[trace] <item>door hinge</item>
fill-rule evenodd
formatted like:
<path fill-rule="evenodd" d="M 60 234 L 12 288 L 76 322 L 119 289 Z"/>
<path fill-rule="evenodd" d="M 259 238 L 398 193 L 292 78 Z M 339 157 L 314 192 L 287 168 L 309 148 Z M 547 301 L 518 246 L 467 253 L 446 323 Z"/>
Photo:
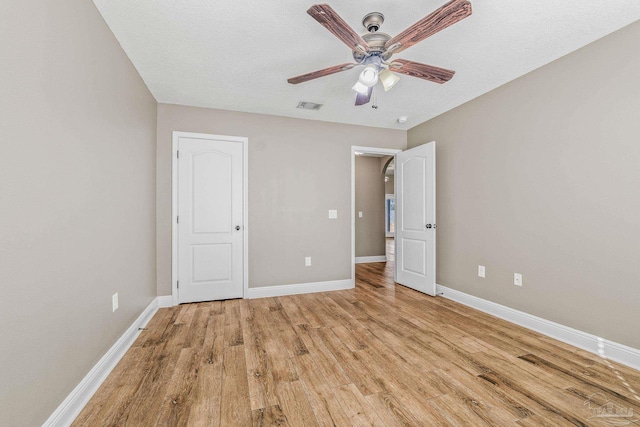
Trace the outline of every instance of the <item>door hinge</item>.
<path fill-rule="evenodd" d="M 177 281 L 177 289 L 179 289 L 179 281 Z"/>
<path fill-rule="evenodd" d="M 177 157 L 179 160 L 179 151 L 177 151 Z"/>
<path fill-rule="evenodd" d="M 177 216 L 176 219 L 176 223 L 179 223 L 179 216 Z"/>

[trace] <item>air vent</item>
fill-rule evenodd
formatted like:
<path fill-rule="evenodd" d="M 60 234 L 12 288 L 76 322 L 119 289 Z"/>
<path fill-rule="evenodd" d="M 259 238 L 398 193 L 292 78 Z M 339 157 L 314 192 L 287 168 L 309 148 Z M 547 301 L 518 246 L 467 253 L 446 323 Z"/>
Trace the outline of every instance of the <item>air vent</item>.
<path fill-rule="evenodd" d="M 299 103 L 296 108 L 318 111 L 324 105 L 310 102 L 299 102 Z"/>

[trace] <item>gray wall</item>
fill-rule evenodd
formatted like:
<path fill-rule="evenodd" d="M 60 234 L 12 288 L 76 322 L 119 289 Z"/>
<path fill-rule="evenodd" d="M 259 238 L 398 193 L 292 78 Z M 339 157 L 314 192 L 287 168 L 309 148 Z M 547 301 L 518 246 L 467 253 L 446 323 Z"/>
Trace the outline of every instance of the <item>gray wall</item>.
<path fill-rule="evenodd" d="M 376 157 L 355 156 L 355 257 L 376 256 L 384 256 L 386 252 L 385 229 L 385 187 L 384 176 L 380 168 L 380 158 Z M 358 215 L 360 210 L 364 213 L 362 219 Z"/>
<path fill-rule="evenodd" d="M 0 137 L 3 146 L 0 161 L 0 266 L 3 293 L 0 304 L 1 345 L 0 358 L 0 424 L 13 427 L 41 425 L 155 296 L 155 208 L 154 191 L 156 103 L 92 3 L 78 0 L 48 1 L 5 1 L 0 8 L 0 94 Z M 111 295 L 119 291 L 121 308 L 112 314 Z"/>
<path fill-rule="evenodd" d="M 395 181 L 395 175 L 387 175 L 388 181 L 385 182 L 385 194 L 395 194 L 395 187 L 394 189 Z"/>
<path fill-rule="evenodd" d="M 351 276 L 350 184 L 351 180 L 351 145 L 402 149 L 406 147 L 406 132 L 393 130 L 193 107 L 158 104 L 157 190 L 157 261 L 158 295 L 171 294 L 171 158 L 172 130 L 249 137 L 249 287 L 255 287 L 347 279 Z M 329 209 L 338 209 L 338 219 L 328 219 Z M 312 256 L 312 267 L 304 267 L 304 256 Z"/>
<path fill-rule="evenodd" d="M 640 31 L 640 23 L 636 23 L 409 131 L 408 140 L 411 147 L 432 140 L 437 140 L 437 220 L 438 226 L 437 283 L 640 349 L 640 263 L 640 78 L 640 55 L 636 55 Z M 513 284 L 513 272 L 523 273 L 524 287 L 517 287 Z M 486 280 L 477 277 L 477 264 L 487 266 Z"/>

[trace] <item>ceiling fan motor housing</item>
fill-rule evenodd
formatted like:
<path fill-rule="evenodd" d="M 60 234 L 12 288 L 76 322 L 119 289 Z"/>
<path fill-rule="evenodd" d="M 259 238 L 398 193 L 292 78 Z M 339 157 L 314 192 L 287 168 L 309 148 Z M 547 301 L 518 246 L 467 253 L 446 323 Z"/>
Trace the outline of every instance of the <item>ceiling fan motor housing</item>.
<path fill-rule="evenodd" d="M 355 62 L 362 63 L 364 59 L 370 56 L 379 56 L 385 61 L 391 57 L 392 52 L 388 52 L 385 48 L 385 44 L 392 38 L 388 34 L 380 32 L 373 33 L 368 33 L 362 36 L 369 46 L 369 52 L 365 54 L 357 50 L 353 50 L 353 55 Z"/>

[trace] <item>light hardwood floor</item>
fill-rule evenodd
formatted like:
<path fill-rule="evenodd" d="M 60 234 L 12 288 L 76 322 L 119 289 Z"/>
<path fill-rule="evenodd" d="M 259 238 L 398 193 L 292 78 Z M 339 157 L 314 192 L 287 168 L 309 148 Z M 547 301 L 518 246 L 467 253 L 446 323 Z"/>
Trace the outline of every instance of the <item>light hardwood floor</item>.
<path fill-rule="evenodd" d="M 393 283 L 392 263 L 357 264 L 357 284 L 354 290 L 251 300 L 234 300 L 183 305 L 159 310 L 148 326 L 77 418 L 74 426 L 333 426 L 423 426 L 440 425 L 483 426 L 521 426 L 612 425 L 613 418 L 594 417 L 596 407 L 607 404 L 640 413 L 640 376 L 639 372 L 442 298 L 429 297 Z M 640 424 L 640 417 L 634 415 L 626 420 Z"/>

